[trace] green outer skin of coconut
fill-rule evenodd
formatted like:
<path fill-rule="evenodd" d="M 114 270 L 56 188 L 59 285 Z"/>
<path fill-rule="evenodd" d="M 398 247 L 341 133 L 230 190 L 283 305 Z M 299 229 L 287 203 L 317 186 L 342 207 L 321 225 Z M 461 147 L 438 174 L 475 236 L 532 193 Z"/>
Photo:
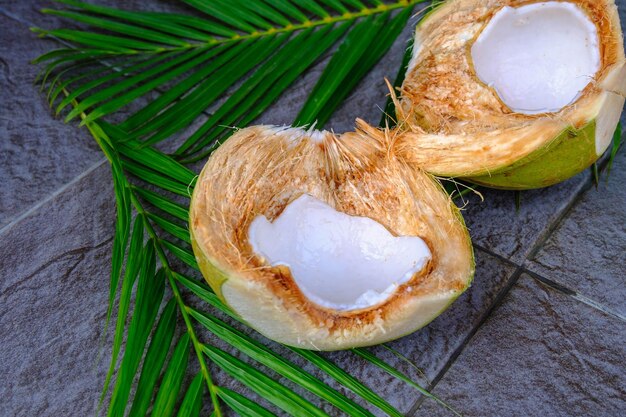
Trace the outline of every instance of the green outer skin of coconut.
<path fill-rule="evenodd" d="M 465 178 L 473 183 L 494 188 L 512 190 L 522 190 L 546 187 L 563 181 L 583 171 L 592 165 L 599 158 L 596 153 L 595 138 L 596 124 L 595 119 L 580 129 L 569 128 L 565 130 L 546 146 L 534 152 L 506 168 L 487 175 Z"/>

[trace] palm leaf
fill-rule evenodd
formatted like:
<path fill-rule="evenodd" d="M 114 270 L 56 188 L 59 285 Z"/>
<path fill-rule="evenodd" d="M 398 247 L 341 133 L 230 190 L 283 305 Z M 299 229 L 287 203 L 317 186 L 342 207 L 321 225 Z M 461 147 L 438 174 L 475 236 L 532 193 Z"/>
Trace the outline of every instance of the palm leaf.
<path fill-rule="evenodd" d="M 351 416 L 373 416 L 370 412 L 342 395 L 305 371 L 300 369 L 292 363 L 281 357 L 259 342 L 247 336 L 233 327 L 218 319 L 194 310 L 190 310 L 190 315 L 216 336 L 233 346 L 254 360 L 296 383 L 305 389 L 330 403 Z"/>
<path fill-rule="evenodd" d="M 390 375 L 403 381 L 423 395 L 435 401 L 458 416 L 460 417 L 460 414 L 446 403 L 434 395 L 429 392 L 397 370 L 377 357 L 377 356 L 367 350 L 362 348 L 352 350 L 353 352 L 382 369 Z"/>
<path fill-rule="evenodd" d="M 187 16 L 173 13 L 133 12 L 68 0 L 59 1 L 68 8 L 43 12 L 86 25 L 87 29 L 34 30 L 42 36 L 55 37 L 70 46 L 45 54 L 36 61 L 45 65 L 40 79 L 50 101 L 70 120 L 80 117 L 111 163 L 118 207 L 110 297 L 111 307 L 121 279 L 112 361 L 104 384 L 103 397 L 108 390 L 126 329 L 127 341 L 108 408 L 108 415 L 144 415 L 151 405 L 157 415 L 172 415 L 180 398 L 179 416 L 199 416 L 203 392 L 206 385 L 215 416 L 222 416 L 220 401 L 242 415 L 272 415 L 265 409 L 240 393 L 215 385 L 208 365 L 215 366 L 289 414 L 326 415 L 299 394 L 300 389 L 308 391 L 349 415 L 371 415 L 363 405 L 345 396 L 257 340 L 214 316 L 213 312 L 225 313 L 238 322 L 239 318 L 213 294 L 207 285 L 175 271 L 170 261 L 175 258 L 197 270 L 197 265 L 188 244 L 187 209 L 196 174 L 178 161 L 195 161 L 213 151 L 232 131 L 231 126 L 244 127 L 268 108 L 294 81 L 326 54 L 333 55 L 302 109 L 296 123 L 323 125 L 343 100 L 390 47 L 406 23 L 417 1 L 301 0 L 197 0 L 185 2 L 207 16 Z M 361 382 L 323 356 L 309 351 L 294 351 L 357 395 L 364 405 L 377 407 L 388 415 L 397 416 L 401 413 Z M 198 324 L 258 364 L 252 365 L 200 340 L 195 328 Z M 175 138 L 194 125 L 170 158 L 151 146 Z M 201 370 L 188 387 L 182 386 L 191 346 Z M 167 362 L 176 314 L 180 313 L 186 330 Z M 187 306 L 181 288 L 206 302 L 211 311 L 198 311 Z M 380 359 L 364 358 L 410 385 L 418 385 Z M 275 381 L 260 369 L 264 367 L 290 379 L 296 390 Z M 129 329 L 124 326 L 136 281 L 137 297 Z M 166 284 L 173 294 L 158 316 Z M 103 119 L 125 111 L 122 121 L 115 125 Z M 137 387 L 130 407 L 131 386 Z M 217 103 L 227 91 L 230 97 Z M 144 233 L 150 240 L 143 246 Z M 130 233 L 133 211 L 136 217 Z M 126 258 L 126 271 L 120 274 Z"/>
<path fill-rule="evenodd" d="M 152 242 L 148 242 L 145 250 L 146 254 L 140 274 L 137 290 L 137 296 L 133 316 L 128 333 L 128 339 L 113 393 L 108 416 L 122 416 L 126 407 L 132 383 L 140 363 L 148 337 L 153 326 L 164 291 L 164 275 L 162 270 L 155 274 L 155 257 Z"/>
<path fill-rule="evenodd" d="M 127 255 L 126 269 L 124 275 L 119 297 L 119 301 L 116 324 L 114 334 L 114 339 L 110 365 L 109 369 L 106 376 L 102 395 L 99 402 L 102 403 L 104 396 L 108 389 L 110 381 L 116 366 L 124 335 L 125 325 L 130 303 L 131 295 L 134 284 L 139 271 L 139 267 L 142 263 L 143 255 L 142 251 L 144 235 L 143 222 L 142 216 L 137 216 L 135 220 L 131 237 L 129 249 Z M 112 305 L 111 299 L 108 305 Z"/>
<path fill-rule="evenodd" d="M 194 161 L 214 149 L 213 145 L 231 132 L 223 126 L 244 126 L 260 114 L 307 69 L 345 35 L 296 120 L 295 124 L 325 123 L 333 111 L 388 49 L 406 23 L 417 0 L 387 3 L 377 2 L 367 5 L 359 1 L 250 1 L 190 0 L 185 2 L 207 16 L 188 19 L 174 14 L 130 12 L 68 0 L 62 0 L 71 10 L 44 10 L 44 12 L 110 32 L 106 34 L 72 29 L 36 30 L 43 36 L 53 36 L 69 42 L 84 54 L 94 53 L 110 57 L 131 56 L 140 62 L 126 69 L 123 78 L 113 65 L 110 72 L 90 81 L 75 80 L 68 88 L 75 93 L 57 106 L 62 110 L 72 99 L 79 98 L 80 104 L 67 115 L 67 121 L 85 112 L 84 124 L 120 110 L 156 91 L 160 93 L 119 125 L 129 136 L 149 145 L 163 141 L 186 129 L 224 93 L 246 76 L 248 80 L 236 89 L 229 100 L 213 112 L 210 118 L 190 135 L 175 153 L 181 159 Z M 58 54 L 63 62 L 54 62 L 53 68 L 75 62 L 79 57 L 64 48 Z M 204 37 L 197 34 L 199 29 L 206 33 Z"/>

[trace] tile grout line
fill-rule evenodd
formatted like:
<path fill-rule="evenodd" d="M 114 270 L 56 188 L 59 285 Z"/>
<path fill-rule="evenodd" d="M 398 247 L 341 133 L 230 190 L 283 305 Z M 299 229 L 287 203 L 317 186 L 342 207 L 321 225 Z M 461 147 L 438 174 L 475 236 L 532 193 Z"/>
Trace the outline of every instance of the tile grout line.
<path fill-rule="evenodd" d="M 545 244 L 554 233 L 561 225 L 566 218 L 572 211 L 582 196 L 593 187 L 593 178 L 588 179 L 590 180 L 584 182 L 576 192 L 572 199 L 567 203 L 565 207 L 549 225 L 544 229 L 536 240 L 521 264 L 524 264 L 528 261 L 532 260 L 539 252 L 543 248 Z"/>
<path fill-rule="evenodd" d="M 504 263 L 506 263 L 516 268 L 520 268 L 522 272 L 534 279 L 562 294 L 572 298 L 604 313 L 620 320 L 626 321 L 626 316 L 609 308 L 594 300 L 585 296 L 577 291 L 534 271 L 523 265 L 519 265 L 503 256 L 493 252 L 477 244 L 473 244 L 474 247 L 498 259 Z"/>
<path fill-rule="evenodd" d="M 69 188 L 81 180 L 106 163 L 107 159 L 103 158 L 84 171 L 66 183 L 49 194 L 44 198 L 12 218 L 8 223 L 0 228 L 0 236 L 9 231 L 10 229 L 35 212 L 44 205 L 59 196 Z"/>
<path fill-rule="evenodd" d="M 476 249 L 486 253 L 487 254 L 515 268 L 521 268 L 524 266 L 521 264 L 519 264 L 500 254 L 496 253 L 491 250 L 480 245 L 476 243 L 472 243 L 473 247 Z"/>
<path fill-rule="evenodd" d="M 592 175 L 588 180 L 584 182 L 571 200 L 552 223 L 547 227 L 536 241 L 523 262 L 521 267 L 522 271 L 538 282 L 549 287 L 562 294 L 610 316 L 622 321 L 626 321 L 626 316 L 605 306 L 598 302 L 558 282 L 544 276 L 530 269 L 528 264 L 541 250 L 549 239 L 563 223 L 579 202 L 582 197 L 593 189 L 594 185 L 594 179 Z M 610 158 L 605 158 L 599 164 L 599 175 L 598 182 L 602 181 L 601 174 L 610 175 L 606 172 Z M 622 131 L 622 140 L 626 134 L 626 126 Z M 506 258 L 495 255 L 506 262 Z M 484 250 L 490 253 L 490 251 L 483 249 Z"/>
<path fill-rule="evenodd" d="M 2 14 L 6 17 L 11 19 L 19 23 L 26 25 L 30 27 L 34 25 L 34 24 L 12 13 L 8 11 L 2 7 L 0 7 L 0 14 Z"/>
<path fill-rule="evenodd" d="M 538 273 L 523 267 L 522 269 L 524 273 L 540 283 L 545 285 L 560 293 L 576 300 L 607 315 L 609 315 L 619 320 L 626 322 L 626 316 L 607 307 L 596 301 L 581 294 L 576 291 L 569 288 Z"/>

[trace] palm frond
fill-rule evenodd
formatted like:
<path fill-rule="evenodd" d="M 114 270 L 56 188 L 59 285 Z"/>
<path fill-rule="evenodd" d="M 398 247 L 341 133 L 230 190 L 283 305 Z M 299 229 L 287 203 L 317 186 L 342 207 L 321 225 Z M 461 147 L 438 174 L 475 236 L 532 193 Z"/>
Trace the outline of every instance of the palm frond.
<path fill-rule="evenodd" d="M 110 416 L 123 416 L 127 405 L 132 384 L 140 363 L 151 330 L 164 294 L 164 271 L 155 272 L 156 262 L 152 241 L 149 241 L 145 248 L 145 256 L 138 281 L 135 307 L 128 332 L 128 338 L 115 385 L 108 414 Z"/>
<path fill-rule="evenodd" d="M 127 254 L 126 267 L 122 281 L 122 286 L 119 295 L 119 300 L 112 352 L 110 366 L 105 379 L 103 392 L 99 402 L 101 404 L 108 389 L 111 378 L 112 377 L 124 337 L 126 320 L 129 310 L 132 290 L 144 255 L 142 251 L 144 234 L 143 223 L 143 219 L 138 215 L 135 219 L 129 247 Z M 112 290 L 118 289 L 112 278 L 110 286 Z M 109 299 L 109 309 L 113 307 L 114 299 Z"/>
<path fill-rule="evenodd" d="M 167 196 L 168 191 L 162 188 L 160 192 L 149 190 L 138 191 L 141 187 L 131 186 L 131 200 L 138 211 L 138 219 L 142 219 L 151 239 L 147 244 L 153 244 L 155 249 L 148 251 L 154 259 L 154 250 L 158 252 L 160 260 L 170 281 L 171 286 L 178 300 L 181 311 L 187 316 L 188 330 L 193 328 L 189 319 L 193 318 L 199 324 L 207 328 L 216 336 L 225 341 L 250 358 L 295 382 L 300 386 L 340 409 L 352 415 L 368 415 L 365 409 L 279 356 L 269 348 L 250 338 L 213 316 L 187 307 L 182 300 L 178 287 L 172 280 L 186 288 L 218 311 L 223 312 L 238 320 L 237 316 L 220 301 L 205 284 L 186 277 L 172 270 L 165 255 L 166 251 L 197 268 L 188 245 L 188 235 L 182 232 L 187 230 L 173 219 L 185 220 L 186 209 Z M 402 416 L 400 412 L 362 383 L 324 357 L 312 352 L 295 349 L 293 350 L 370 404 L 393 416 Z M 151 168 L 157 165 L 174 167 L 164 172 L 163 176 L 178 186 L 169 188 L 186 191 L 178 194 L 189 196 L 192 179 L 192 173 L 166 156 L 152 150 L 148 154 L 157 153 L 151 157 L 143 156 L 134 162 L 146 172 L 154 172 Z M 252 380 L 241 377 L 234 370 L 241 366 L 253 368 L 249 365 L 244 365 L 229 355 L 208 344 L 202 344 L 196 340 L 193 344 L 210 358 L 221 368 L 245 384 L 267 383 L 274 390 L 274 382 L 268 382 L 268 376 L 259 371 Z M 415 387 L 420 387 L 398 371 L 381 360 L 372 356 L 363 356 L 371 363 L 388 372 L 393 369 L 392 375 Z M 290 410 L 304 400 L 297 393 L 290 391 L 293 403 L 285 403 L 276 398 L 269 400 L 281 408 Z M 163 211 L 163 215 L 145 209 L 140 201 L 140 195 L 148 196 L 147 201 L 155 202 L 153 209 Z M 126 144 L 119 147 L 121 159 L 139 151 L 125 149 Z M 265 395 L 264 389 L 254 385 L 255 392 Z M 158 227 L 167 238 L 157 235 L 154 227 Z M 173 215 L 171 220 L 164 216 L 169 212 Z M 221 388 L 215 387 L 216 396 Z M 119 135 L 119 130 L 110 130 Z M 419 392 L 425 392 L 421 387 Z"/>
<path fill-rule="evenodd" d="M 243 415 L 271 416 L 270 412 L 244 395 L 214 383 L 211 370 L 218 368 L 288 414 L 327 416 L 299 393 L 304 390 L 348 415 L 371 416 L 366 407 L 375 407 L 392 417 L 402 414 L 362 382 L 321 354 L 297 349 L 291 350 L 358 396 L 356 402 L 278 353 L 275 345 L 267 345 L 218 318 L 214 313 L 227 314 L 237 326 L 241 321 L 202 281 L 191 278 L 171 267 L 175 258 L 197 271 L 187 228 L 188 201 L 197 175 L 181 163 L 202 159 L 228 137 L 234 126 L 243 127 L 259 116 L 303 73 L 327 54 L 333 54 L 294 123 L 322 125 L 392 44 L 408 20 L 417 0 L 401 0 L 393 2 L 346 0 L 190 0 L 184 2 L 206 16 L 187 16 L 173 13 L 133 12 L 68 0 L 60 0 L 68 8 L 43 12 L 89 26 L 85 29 L 34 30 L 41 35 L 53 37 L 68 45 L 35 60 L 44 66 L 40 81 L 57 113 L 66 112 L 66 121 L 81 119 L 111 163 L 118 206 L 109 307 L 119 296 L 112 359 L 104 384 L 102 402 L 109 389 L 115 368 L 119 365 L 108 410 L 108 416 L 144 415 L 151 405 L 155 414 L 187 416 L 199 416 L 206 386 L 215 416 L 221 416 L 223 404 Z M 422 388 L 388 364 L 363 350 L 360 357 L 426 394 Z M 194 124 L 194 129 L 169 157 L 152 146 L 174 138 Z M 201 342 L 195 326 L 199 326 L 241 353 L 241 359 L 212 345 L 209 339 Z M 182 385 L 192 348 L 201 370 L 188 387 Z M 195 310 L 186 304 L 182 290 L 206 302 L 208 311 Z M 186 330 L 172 348 L 176 316 L 182 317 Z M 125 325 L 134 288 L 136 300 L 128 330 Z M 290 380 L 297 390 L 272 379 L 272 372 Z M 117 125 L 104 119 L 126 112 Z M 119 359 L 124 334 L 128 339 L 120 363 Z M 174 296 L 164 301 L 165 285 Z M 217 105 L 226 92 L 229 97 Z"/>
<path fill-rule="evenodd" d="M 356 403 L 348 399 L 332 388 L 274 352 L 264 345 L 218 319 L 195 310 L 190 310 L 190 314 L 202 325 L 213 334 L 245 354 L 252 359 L 296 383 L 308 391 L 316 395 L 351 416 L 373 416 L 372 414 Z"/>
<path fill-rule="evenodd" d="M 229 375 L 245 385 L 245 386 L 281 409 L 290 415 L 303 415 L 315 417 L 331 417 L 313 404 L 294 391 L 271 378 L 245 362 L 218 348 L 207 345 L 204 345 L 204 352 L 213 362 L 226 371 Z"/>
<path fill-rule="evenodd" d="M 339 42 L 337 49 L 294 123 L 323 125 L 350 92 L 391 46 L 410 17 L 414 5 L 423 0 L 400 0 L 395 2 L 325 1 L 281 0 L 245 1 L 189 0 L 185 2 L 207 16 L 188 18 L 177 14 L 131 12 L 69 0 L 60 0 L 69 10 L 43 9 L 46 13 L 89 26 L 90 30 L 66 29 L 47 30 L 35 29 L 41 36 L 51 36 L 70 43 L 76 49 L 64 48 L 40 58 L 39 62 L 52 61 L 46 69 L 44 79 L 55 69 L 75 65 L 84 60 L 96 61 L 97 65 L 108 64 L 108 70 L 91 80 L 79 76 L 63 86 L 73 92 L 57 106 L 57 111 L 64 109 L 73 99 L 80 98 L 80 105 L 66 115 L 67 122 L 84 112 L 83 124 L 117 112 L 157 91 L 158 96 L 136 110 L 119 125 L 130 137 L 139 141 L 145 146 L 161 142 L 186 129 L 226 92 L 238 84 L 228 100 L 212 112 L 209 118 L 194 131 L 174 153 L 179 159 L 190 161 L 204 157 L 233 131 L 225 126 L 241 127 L 251 122 L 265 110 L 301 75 Z M 53 102 L 59 95 L 51 93 L 50 97 Z"/>

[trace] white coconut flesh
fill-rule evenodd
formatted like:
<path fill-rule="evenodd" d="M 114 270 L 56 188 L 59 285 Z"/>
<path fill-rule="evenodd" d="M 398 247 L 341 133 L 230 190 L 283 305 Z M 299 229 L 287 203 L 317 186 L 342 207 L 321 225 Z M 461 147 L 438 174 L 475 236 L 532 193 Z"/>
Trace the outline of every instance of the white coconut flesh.
<path fill-rule="evenodd" d="M 304 295 L 318 305 L 336 310 L 344 311 L 367 308 L 383 302 L 392 295 L 398 286 L 408 281 L 417 273 L 422 270 L 431 258 L 431 253 L 424 240 L 415 236 L 394 236 L 381 224 L 367 217 L 350 216 L 307 194 L 303 194 L 288 205 L 272 223 L 264 216 L 257 216 L 250 225 L 248 233 L 249 241 L 254 251 L 273 266 L 282 265 L 289 267 L 292 277 Z"/>
<path fill-rule="evenodd" d="M 552 1 L 526 5 L 515 8 L 506 6 L 499 10 L 484 28 L 472 46 L 471 53 L 475 71 L 482 82 L 495 89 L 502 102 L 515 112 L 525 114 L 534 114 L 556 112 L 577 100 L 587 85 L 592 82 L 601 65 L 599 41 L 597 29 L 586 14 L 574 3 Z"/>

